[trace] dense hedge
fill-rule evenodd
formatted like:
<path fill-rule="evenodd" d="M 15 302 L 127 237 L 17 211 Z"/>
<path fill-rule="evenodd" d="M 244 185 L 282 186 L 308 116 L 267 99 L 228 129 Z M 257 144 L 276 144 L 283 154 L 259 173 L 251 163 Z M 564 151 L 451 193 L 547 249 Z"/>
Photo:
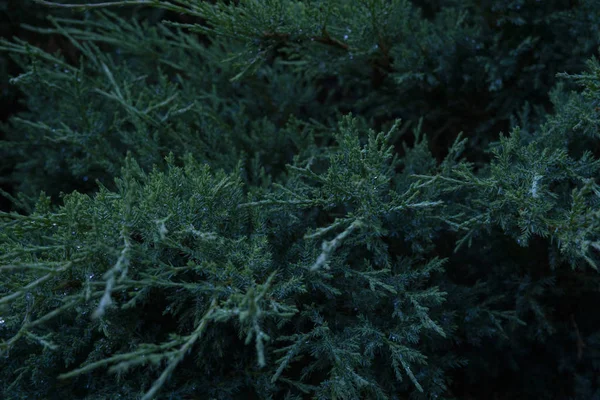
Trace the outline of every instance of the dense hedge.
<path fill-rule="evenodd" d="M 0 143 L 1 194 L 6 202 L 0 217 L 0 391 L 1 398 L 148 399 L 599 399 L 600 320 L 594 307 L 599 299 L 600 227 L 599 145 L 600 65 L 595 57 L 600 43 L 600 10 L 595 1 L 492 1 L 314 0 L 222 1 L 116 1 L 125 8 L 0 2 L 15 23 L 5 29 L 18 35 L 0 42 L 6 99 L 20 98 L 21 105 L 10 110 Z"/>

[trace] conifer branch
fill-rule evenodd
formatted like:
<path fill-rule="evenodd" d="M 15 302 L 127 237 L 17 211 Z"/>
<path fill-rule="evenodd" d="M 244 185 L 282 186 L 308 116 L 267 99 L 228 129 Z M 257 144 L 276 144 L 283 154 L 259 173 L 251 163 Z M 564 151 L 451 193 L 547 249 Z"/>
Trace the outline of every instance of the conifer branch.
<path fill-rule="evenodd" d="M 67 3 L 60 3 L 52 2 L 44 0 L 34 0 L 36 3 L 47 6 L 51 7 L 60 8 L 67 8 L 83 10 L 91 9 L 96 8 L 103 8 L 116 6 L 118 7 L 122 6 L 139 5 L 151 5 L 159 3 L 157 0 L 126 0 L 110 2 L 98 3 L 75 4 Z"/>
<path fill-rule="evenodd" d="M 106 285 L 104 293 L 97 308 L 92 315 L 93 318 L 99 318 L 103 316 L 107 307 L 112 304 L 111 293 L 117 282 L 121 282 L 126 276 L 129 264 L 129 254 L 131 250 L 131 244 L 124 227 L 121 234 L 121 236 L 124 242 L 124 246 L 115 265 L 105 273 L 103 277 L 106 281 Z M 117 278 L 117 274 L 121 275 Z"/>
<path fill-rule="evenodd" d="M 330 241 L 323 241 L 322 246 L 322 251 L 321 253 L 315 262 L 310 268 L 310 271 L 314 271 L 324 267 L 329 270 L 327 263 L 332 253 L 340 246 L 344 239 L 350 235 L 354 230 L 363 226 L 362 220 L 356 219 L 351 225 L 338 235 L 334 239 Z"/>
<path fill-rule="evenodd" d="M 470 7 L 469 14 L 449 3 L 422 10 L 410 0 L 321 1 L 85 0 L 36 0 L 36 4 L 64 11 L 100 10 L 51 20 L 47 29 L 27 10 L 23 28 L 42 48 L 20 39 L 0 39 L 0 53 L 22 71 L 5 79 L 24 101 L 5 127 L 0 145 L 0 194 L 26 213 L 0 212 L 0 351 L 0 398 L 69 398 L 101 392 L 108 397 L 160 397 L 190 398 L 210 392 L 214 398 L 232 398 L 249 392 L 279 398 L 385 399 L 390 397 L 445 398 L 456 392 L 452 370 L 478 378 L 477 365 L 491 365 L 486 377 L 492 384 L 511 358 L 524 370 L 542 365 L 529 352 L 532 343 L 556 362 L 542 364 L 543 385 L 503 386 L 502 398 L 525 392 L 544 399 L 556 393 L 560 364 L 570 371 L 592 365 L 584 352 L 598 342 L 593 332 L 580 332 L 575 317 L 552 312 L 551 305 L 575 302 L 583 308 L 598 291 L 600 256 L 600 163 L 597 150 L 600 63 L 591 59 L 586 73 L 577 58 L 600 45 L 593 28 L 595 0 L 578 0 L 567 17 L 550 2 L 539 7 L 512 7 L 509 0 L 497 2 L 492 20 L 486 7 Z M 552 114 L 545 103 L 555 69 L 571 71 L 558 76 L 583 86 L 579 93 L 556 86 L 550 94 Z M 583 373 L 566 390 L 583 398 L 593 398 L 593 381 Z M 465 398 L 495 398 L 487 388 L 459 384 Z M 65 363 L 76 363 L 58 385 L 49 385 Z M 441 133 L 468 130 L 468 137 L 446 138 Z M 194 371 L 185 371 L 183 365 L 194 350 Z M 178 22 L 157 21 L 165 11 L 171 11 Z M 516 127 L 498 139 L 497 128 L 510 125 Z M 590 326 L 599 325 L 595 312 L 587 312 Z M 141 13 L 115 8 L 127 6 L 144 8 Z M 119 312 L 108 312 L 113 301 L 120 304 Z M 404 132 L 417 121 L 411 139 Z M 496 357 L 511 348 L 514 357 Z M 99 375 L 117 373 L 114 382 Z M 408 122 L 400 129 L 399 114 Z"/>
<path fill-rule="evenodd" d="M 197 12 L 193 9 L 187 7 L 179 6 L 170 2 L 159 0 L 123 0 L 111 2 L 75 4 L 69 3 L 57 3 L 44 0 L 33 0 L 37 3 L 45 6 L 57 8 L 73 9 L 79 11 L 84 11 L 92 9 L 96 9 L 112 7 L 135 6 L 148 6 L 161 8 L 172 11 L 201 17 L 202 15 Z M 175 0 L 176 3 L 180 3 L 186 5 L 190 4 L 180 0 Z"/>
<path fill-rule="evenodd" d="M 22 289 L 15 291 L 11 294 L 0 298 L 0 305 L 6 303 L 15 299 L 23 295 L 28 291 L 38 286 L 54 277 L 58 273 L 67 270 L 72 264 L 71 262 L 67 262 L 59 268 L 54 269 L 49 273 L 39 278 L 23 287 Z"/>
<path fill-rule="evenodd" d="M 217 308 L 217 304 L 216 299 L 213 299 L 210 307 L 201 320 L 197 327 L 192 334 L 188 336 L 186 340 L 179 350 L 173 354 L 167 367 L 163 371 L 158 379 L 153 384 L 151 388 L 146 392 L 142 398 L 142 400 L 151 400 L 161 388 L 177 366 L 182 360 L 195 343 L 204 333 L 212 317 L 214 312 Z"/>

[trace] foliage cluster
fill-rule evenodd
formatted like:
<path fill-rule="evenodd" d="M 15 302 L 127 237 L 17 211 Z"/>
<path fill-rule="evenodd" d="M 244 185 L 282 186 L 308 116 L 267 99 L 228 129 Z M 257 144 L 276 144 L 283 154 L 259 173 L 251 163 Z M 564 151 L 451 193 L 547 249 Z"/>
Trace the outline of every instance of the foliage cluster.
<path fill-rule="evenodd" d="M 25 110 L 12 116 L 0 142 L 0 170 L 12 189 L 1 192 L 13 205 L 0 213 L 0 388 L 1 398 L 244 399 L 600 399 L 599 363 L 600 321 L 593 305 L 599 300 L 600 233 L 599 140 L 600 64 L 593 54 L 600 44 L 600 13 L 592 0 L 531 2 L 527 1 L 289 0 L 244 1 L 136 0 L 113 3 L 143 7 L 116 11 L 78 1 L 49 12 L 48 26 L 22 25 L 31 33 L 61 38 L 63 52 L 52 52 L 19 38 L 0 41 L 0 49 L 22 70 L 9 81 L 20 90 Z"/>

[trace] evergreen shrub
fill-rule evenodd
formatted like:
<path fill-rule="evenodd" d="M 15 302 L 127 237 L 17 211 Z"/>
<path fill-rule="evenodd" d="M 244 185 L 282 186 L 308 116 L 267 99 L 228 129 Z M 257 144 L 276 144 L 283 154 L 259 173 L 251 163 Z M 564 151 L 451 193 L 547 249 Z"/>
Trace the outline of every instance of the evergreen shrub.
<path fill-rule="evenodd" d="M 0 192 L 11 203 L 0 215 L 0 397 L 8 399 L 502 399 L 600 399 L 600 318 L 594 306 L 600 301 L 600 145 L 600 64 L 595 56 L 600 44 L 600 9 L 593 0 L 565 1 L 272 0 L 256 1 L 148 0 L 58 3 L 35 0 L 48 13 L 47 23 L 21 26 L 34 37 L 57 37 L 62 51 L 51 51 L 18 37 L 0 40 L 0 51 L 20 71 L 9 79 L 23 104 L 2 127 L 0 167 L 7 189 Z"/>

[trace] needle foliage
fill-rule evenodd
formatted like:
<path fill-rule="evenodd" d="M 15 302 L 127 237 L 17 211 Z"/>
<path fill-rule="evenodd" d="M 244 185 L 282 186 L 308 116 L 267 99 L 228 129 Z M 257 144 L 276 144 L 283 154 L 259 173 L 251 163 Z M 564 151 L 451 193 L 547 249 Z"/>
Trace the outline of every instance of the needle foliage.
<path fill-rule="evenodd" d="M 37 0 L 29 5 L 46 11 L 47 20 L 29 24 L 22 8 L 7 6 L 24 19 L 21 31 L 59 43 L 60 51 L 18 37 L 0 40 L 0 53 L 17 73 L 7 78 L 23 104 L 2 127 L 0 162 L 3 196 L 11 203 L 0 215 L 0 397 L 8 399 L 339 399 L 561 399 L 586 400 L 600 398 L 600 320 L 594 307 L 600 299 L 600 64 L 595 56 L 600 44 L 600 13 L 593 0 L 528 2 L 524 1 L 293 0 L 241 1 L 164 0 L 59 3 Z"/>

